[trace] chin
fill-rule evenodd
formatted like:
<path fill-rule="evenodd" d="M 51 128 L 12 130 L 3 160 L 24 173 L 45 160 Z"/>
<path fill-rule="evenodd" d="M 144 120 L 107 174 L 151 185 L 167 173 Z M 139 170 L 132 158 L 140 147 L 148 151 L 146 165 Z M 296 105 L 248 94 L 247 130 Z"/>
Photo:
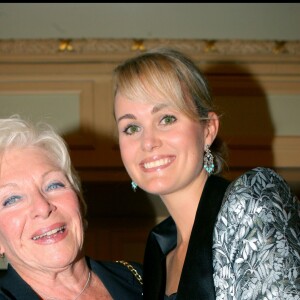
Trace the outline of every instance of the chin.
<path fill-rule="evenodd" d="M 148 193 L 158 195 L 163 195 L 171 192 L 169 187 L 168 189 L 166 185 L 167 184 L 162 184 L 161 181 L 158 185 L 158 183 L 152 184 L 151 185 L 149 184 L 146 186 L 144 190 Z"/>

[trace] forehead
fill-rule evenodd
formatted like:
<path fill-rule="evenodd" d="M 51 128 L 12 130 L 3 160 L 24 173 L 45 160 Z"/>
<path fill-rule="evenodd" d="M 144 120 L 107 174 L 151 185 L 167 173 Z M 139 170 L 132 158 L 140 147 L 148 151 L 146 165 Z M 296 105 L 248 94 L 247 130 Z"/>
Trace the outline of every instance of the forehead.
<path fill-rule="evenodd" d="M 154 114 L 164 109 L 171 109 L 175 111 L 177 111 L 176 105 L 175 107 L 172 103 L 173 102 L 157 99 L 154 101 L 146 101 L 137 99 L 135 100 L 130 99 L 120 94 L 116 97 L 115 114 L 116 118 L 118 119 L 122 114 L 127 113 L 132 113 L 137 114 L 146 112 L 149 113 Z"/>
<path fill-rule="evenodd" d="M 0 165 L 0 181 L 5 176 L 12 176 L 10 177 L 19 176 L 19 177 L 24 176 L 31 174 L 34 170 L 40 169 L 44 167 L 55 166 L 54 160 L 50 158 L 48 152 L 42 148 L 32 146 L 23 148 L 15 147 L 9 148 L 1 154 Z"/>
<path fill-rule="evenodd" d="M 115 113 L 117 114 L 118 111 L 123 108 L 128 108 L 137 109 L 143 107 L 150 109 L 154 112 L 158 111 L 164 108 L 169 108 L 178 109 L 178 107 L 171 97 L 165 97 L 165 95 L 161 95 L 159 94 L 155 91 L 154 90 L 152 94 L 148 94 L 145 96 L 142 95 L 134 97 L 118 92 L 116 95 L 115 100 Z"/>

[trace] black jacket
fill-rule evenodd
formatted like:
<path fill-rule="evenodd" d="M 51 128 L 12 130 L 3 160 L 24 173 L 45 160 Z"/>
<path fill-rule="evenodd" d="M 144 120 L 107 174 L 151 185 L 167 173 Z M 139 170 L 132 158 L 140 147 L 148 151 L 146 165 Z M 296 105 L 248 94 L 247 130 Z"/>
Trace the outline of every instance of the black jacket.
<path fill-rule="evenodd" d="M 128 269 L 124 266 L 118 263 L 112 262 L 101 262 L 95 261 L 87 257 L 86 259 L 90 268 L 101 280 L 112 296 L 114 300 L 139 300 L 143 299 L 142 292 L 142 286 Z M 18 274 L 9 264 L 8 269 L 0 279 L 0 299 L 2 300 L 6 299 L 23 300 L 39 300 L 39 297 L 33 290 Z M 142 270 L 139 264 L 132 264 L 141 275 Z"/>
<path fill-rule="evenodd" d="M 178 291 L 176 300 L 188 299 L 189 300 L 211 300 L 215 299 L 215 292 L 213 280 L 213 261 L 212 256 L 213 232 L 216 219 L 226 190 L 230 182 L 218 176 L 211 175 L 208 179 L 205 185 L 198 207 L 182 272 L 178 288 Z M 166 254 L 176 246 L 176 241 L 177 235 L 175 223 L 171 217 L 169 217 L 153 229 L 149 235 L 146 247 L 144 261 L 144 299 L 149 300 L 157 300 L 164 299 L 166 280 Z"/>

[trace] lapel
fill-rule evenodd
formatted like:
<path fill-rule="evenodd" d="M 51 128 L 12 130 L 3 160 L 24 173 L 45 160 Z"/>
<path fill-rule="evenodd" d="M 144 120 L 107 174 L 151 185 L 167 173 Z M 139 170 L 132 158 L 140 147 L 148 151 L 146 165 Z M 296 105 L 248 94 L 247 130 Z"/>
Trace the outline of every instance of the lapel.
<path fill-rule="evenodd" d="M 228 181 L 220 177 L 211 175 L 208 179 L 206 183 L 198 206 L 186 256 L 179 284 L 177 296 L 176 300 L 190 299 L 212 300 L 215 299 L 215 291 L 213 281 L 212 252 L 213 234 L 214 224 L 222 202 L 224 194 L 229 183 Z M 165 284 L 166 276 L 166 263 L 165 259 L 168 252 L 172 250 L 176 245 L 176 240 L 177 234 L 175 224 L 171 216 L 153 229 L 149 236 L 146 246 L 144 261 L 144 299 L 151 300 L 164 299 Z"/>
<path fill-rule="evenodd" d="M 169 251 L 173 249 L 176 245 L 176 226 L 172 218 L 168 216 L 168 218 L 153 228 L 149 235 L 146 245 L 144 257 L 143 270 L 143 288 L 144 300 L 153 300 L 164 299 L 164 295 L 166 282 L 166 256 Z"/>
<path fill-rule="evenodd" d="M 178 295 L 176 299 L 180 300 L 183 299 L 188 295 L 189 299 L 194 299 L 211 300 L 215 299 L 215 292 L 213 278 L 213 268 L 212 264 L 213 260 L 212 256 L 213 238 L 213 232 L 216 219 L 221 206 L 224 194 L 229 183 L 228 181 L 220 177 L 214 176 L 209 176 L 201 197 L 196 214 L 195 220 L 192 231 L 179 285 L 178 290 Z"/>

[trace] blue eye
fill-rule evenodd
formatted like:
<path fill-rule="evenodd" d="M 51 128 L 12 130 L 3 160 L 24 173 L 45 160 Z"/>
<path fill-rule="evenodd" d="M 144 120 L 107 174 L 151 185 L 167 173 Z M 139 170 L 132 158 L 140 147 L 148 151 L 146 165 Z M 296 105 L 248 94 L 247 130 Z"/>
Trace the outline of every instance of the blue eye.
<path fill-rule="evenodd" d="M 47 193 L 49 191 L 50 191 L 65 187 L 66 186 L 62 183 L 60 182 L 56 182 L 49 184 L 46 188 Z"/>
<path fill-rule="evenodd" d="M 20 196 L 15 195 L 11 196 L 8 198 L 3 202 L 3 206 L 7 206 L 12 205 L 21 200 L 22 197 Z"/>
<path fill-rule="evenodd" d="M 130 125 L 126 127 L 123 131 L 125 134 L 130 135 L 134 134 L 135 133 L 140 131 L 140 127 L 136 125 Z"/>
<path fill-rule="evenodd" d="M 165 125 L 168 125 L 173 123 L 177 121 L 177 118 L 175 116 L 171 115 L 166 115 L 161 119 L 161 123 Z"/>

